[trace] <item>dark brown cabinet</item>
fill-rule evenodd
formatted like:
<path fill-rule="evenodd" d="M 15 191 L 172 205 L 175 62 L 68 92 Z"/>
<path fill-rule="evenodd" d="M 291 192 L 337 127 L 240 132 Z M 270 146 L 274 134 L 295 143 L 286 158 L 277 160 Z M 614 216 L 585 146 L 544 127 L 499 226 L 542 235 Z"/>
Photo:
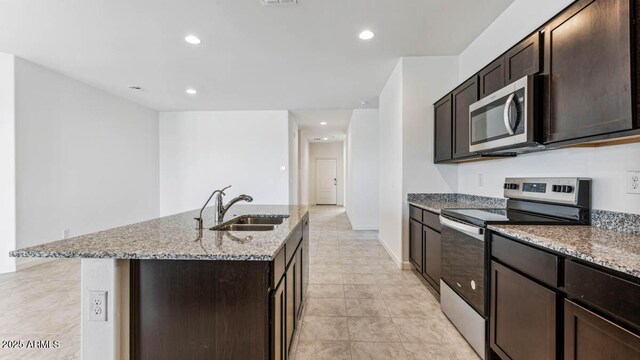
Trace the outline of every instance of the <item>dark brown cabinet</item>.
<path fill-rule="evenodd" d="M 410 240 L 409 255 L 410 260 L 418 271 L 422 273 L 423 269 L 423 247 L 422 224 L 414 219 L 410 219 L 410 229 L 409 236 Z"/>
<path fill-rule="evenodd" d="M 430 278 L 436 289 L 439 289 L 439 285 L 441 273 L 441 237 L 440 233 L 426 226 L 423 226 L 424 252 L 424 274 Z"/>
<path fill-rule="evenodd" d="M 295 256 L 295 306 L 296 328 L 297 326 L 297 321 L 300 317 L 302 313 L 302 306 L 304 293 L 303 290 L 304 286 L 303 281 L 304 277 L 303 276 L 303 249 L 304 245 L 302 244 L 298 249 Z"/>
<path fill-rule="evenodd" d="M 505 57 L 500 57 L 487 66 L 479 72 L 479 88 L 480 98 L 483 98 L 488 95 L 504 87 L 505 83 Z"/>
<path fill-rule="evenodd" d="M 453 150 L 452 159 L 461 159 L 470 157 L 475 155 L 469 151 L 470 128 L 469 130 L 469 106 L 478 100 L 478 83 L 477 76 L 474 76 L 458 87 L 452 92 L 453 106 L 453 132 L 454 136 L 453 141 Z"/>
<path fill-rule="evenodd" d="M 280 283 L 274 291 L 272 297 L 272 304 L 271 341 L 271 358 L 275 360 L 286 360 L 286 336 L 285 332 L 286 326 L 285 319 L 287 318 L 283 315 L 287 312 L 285 308 L 286 300 L 285 295 L 286 281 L 284 277 Z"/>
<path fill-rule="evenodd" d="M 409 233 L 409 258 L 416 270 L 435 290 L 439 292 L 439 288 L 441 272 L 441 241 L 439 215 L 423 209 L 414 206 L 410 206 Z"/>
<path fill-rule="evenodd" d="M 451 94 L 449 94 L 434 104 L 434 162 L 436 163 L 451 160 L 452 158 L 452 98 Z"/>
<path fill-rule="evenodd" d="M 633 96 L 632 62 L 633 19 L 629 0 L 579 0 L 546 25 L 544 43 L 544 89 L 543 108 L 545 142 L 550 143 L 628 130 L 634 128 L 633 111 L 635 103 Z"/>
<path fill-rule="evenodd" d="M 296 269 L 296 262 L 294 257 L 289 265 L 285 278 L 286 284 L 285 292 L 286 296 L 285 314 L 286 324 L 286 349 L 289 350 L 292 342 L 294 333 L 296 316 L 295 305 Z"/>
<path fill-rule="evenodd" d="M 491 268 L 490 347 L 503 359 L 511 359 L 515 360 L 528 359 L 556 359 L 556 307 L 557 293 L 539 284 L 495 261 L 491 261 Z"/>
<path fill-rule="evenodd" d="M 605 358 L 610 359 L 640 359 L 640 337 L 569 300 L 564 300 L 564 333 L 565 351 L 564 356 L 565 360 L 597 360 Z"/>
<path fill-rule="evenodd" d="M 509 50 L 504 54 L 505 82 L 505 86 L 526 76 L 538 74 L 541 70 L 541 62 L 542 53 L 540 48 L 542 35 L 539 31 L 532 35 Z"/>

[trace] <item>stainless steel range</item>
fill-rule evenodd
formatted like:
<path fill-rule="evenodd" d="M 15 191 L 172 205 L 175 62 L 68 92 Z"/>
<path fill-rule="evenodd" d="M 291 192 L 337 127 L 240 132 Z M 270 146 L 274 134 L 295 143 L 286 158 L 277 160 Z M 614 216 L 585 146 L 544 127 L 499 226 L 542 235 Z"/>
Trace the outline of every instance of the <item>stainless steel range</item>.
<path fill-rule="evenodd" d="M 508 199 L 506 208 L 492 209 L 444 209 L 441 213 L 440 220 L 442 227 L 442 273 L 440 282 L 442 310 L 474 349 L 484 360 L 487 355 L 488 295 L 488 256 L 490 252 L 486 227 L 490 224 L 539 224 L 570 225 L 590 223 L 590 201 L 591 183 L 590 179 L 576 178 L 506 178 L 504 186 L 504 196 Z"/>

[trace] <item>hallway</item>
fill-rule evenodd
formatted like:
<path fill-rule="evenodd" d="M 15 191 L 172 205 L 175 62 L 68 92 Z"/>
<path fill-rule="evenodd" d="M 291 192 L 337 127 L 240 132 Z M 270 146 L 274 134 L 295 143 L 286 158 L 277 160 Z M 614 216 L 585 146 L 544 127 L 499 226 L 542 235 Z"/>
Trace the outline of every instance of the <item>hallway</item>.
<path fill-rule="evenodd" d="M 419 277 L 412 270 L 399 270 L 377 239 L 378 231 L 353 231 L 344 208 L 332 206 L 317 206 L 310 209 L 310 281 L 306 307 L 296 349 L 295 360 L 321 359 L 477 359 L 476 354 L 440 311 L 439 303 Z"/>

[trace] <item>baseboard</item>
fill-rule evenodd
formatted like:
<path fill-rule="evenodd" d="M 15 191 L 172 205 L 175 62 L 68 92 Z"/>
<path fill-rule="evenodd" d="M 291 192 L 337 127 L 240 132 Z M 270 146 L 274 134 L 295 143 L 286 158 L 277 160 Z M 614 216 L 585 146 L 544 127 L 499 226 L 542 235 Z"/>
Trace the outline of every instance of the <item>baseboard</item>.
<path fill-rule="evenodd" d="M 410 270 L 414 269 L 414 266 L 408 261 L 406 261 L 402 263 L 402 269 L 405 270 Z"/>
<path fill-rule="evenodd" d="M 356 225 L 352 224 L 352 230 L 359 231 L 375 231 L 379 230 L 379 227 L 376 225 Z"/>
<path fill-rule="evenodd" d="M 379 234 L 378 239 L 379 242 L 387 252 L 394 262 L 399 269 L 405 269 L 405 263 L 398 259 L 396 257 L 389 249 Z"/>
<path fill-rule="evenodd" d="M 16 271 L 19 271 L 46 263 L 54 260 L 54 258 L 16 258 Z"/>

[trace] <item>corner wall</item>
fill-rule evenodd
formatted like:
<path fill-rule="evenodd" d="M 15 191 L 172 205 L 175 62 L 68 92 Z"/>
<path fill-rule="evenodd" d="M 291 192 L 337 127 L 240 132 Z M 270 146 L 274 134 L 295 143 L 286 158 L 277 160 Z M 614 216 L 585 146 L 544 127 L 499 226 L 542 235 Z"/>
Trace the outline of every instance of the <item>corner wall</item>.
<path fill-rule="evenodd" d="M 16 258 L 9 257 L 8 253 L 16 248 L 16 159 L 15 128 L 16 124 L 15 113 L 15 59 L 13 55 L 0 53 L 0 200 L 0 273 L 12 272 L 16 270 Z"/>
<path fill-rule="evenodd" d="M 16 58 L 15 69 L 16 153 L 17 247 L 31 246 L 62 239 L 65 230 L 69 230 L 69 236 L 75 236 L 158 217 L 158 113 L 22 59 Z"/>
<path fill-rule="evenodd" d="M 348 128 L 346 144 L 347 148 L 345 205 L 353 230 L 378 230 L 379 226 L 378 185 L 378 128 L 379 122 L 378 109 L 354 109 Z"/>

